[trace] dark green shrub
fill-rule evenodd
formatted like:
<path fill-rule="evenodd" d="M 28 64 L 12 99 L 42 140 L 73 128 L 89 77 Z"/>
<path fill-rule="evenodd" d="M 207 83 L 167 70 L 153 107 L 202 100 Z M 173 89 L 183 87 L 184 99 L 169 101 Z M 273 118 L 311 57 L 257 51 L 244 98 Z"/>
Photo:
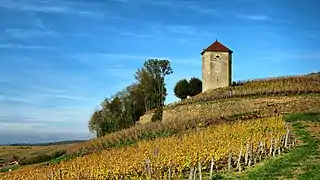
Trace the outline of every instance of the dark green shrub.
<path fill-rule="evenodd" d="M 183 80 L 178 81 L 174 88 L 174 92 L 175 96 L 183 100 L 184 99 L 186 99 L 189 94 L 190 87 L 189 82 L 185 79 L 181 79 Z"/>
<path fill-rule="evenodd" d="M 60 151 L 56 151 L 50 154 L 42 154 L 29 158 L 21 160 L 20 164 L 23 165 L 33 164 L 38 163 L 49 161 L 49 160 L 54 159 L 63 155 L 67 153 L 66 152 L 65 150 L 58 150 Z"/>
<path fill-rule="evenodd" d="M 194 77 L 190 79 L 189 84 L 190 88 L 189 89 L 189 96 L 191 96 L 191 97 L 201 93 L 202 91 L 202 81 L 199 79 Z"/>

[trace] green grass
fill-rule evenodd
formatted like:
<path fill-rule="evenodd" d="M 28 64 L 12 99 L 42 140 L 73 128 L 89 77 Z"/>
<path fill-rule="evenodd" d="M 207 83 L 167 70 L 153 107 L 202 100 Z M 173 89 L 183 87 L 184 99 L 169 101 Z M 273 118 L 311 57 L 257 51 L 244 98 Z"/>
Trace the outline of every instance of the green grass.
<path fill-rule="evenodd" d="M 314 134 L 307 130 L 307 124 L 311 122 L 320 124 L 320 112 L 306 112 L 304 113 L 300 113 L 287 115 L 283 117 L 284 120 L 291 123 L 295 134 L 303 143 L 295 148 L 289 152 L 278 157 L 272 158 L 263 162 L 255 167 L 250 168 L 241 173 L 216 172 L 213 179 L 217 180 L 220 179 L 224 179 L 259 180 L 287 179 L 315 180 L 320 180 L 320 143 L 319 139 L 315 138 Z M 207 172 L 204 177 L 208 177 Z"/>
<path fill-rule="evenodd" d="M 13 166 L 9 166 L 2 168 L 0 168 L 0 173 L 8 172 L 10 169 L 13 170 L 15 170 L 21 167 L 20 165 L 11 165 Z"/>
<path fill-rule="evenodd" d="M 294 133 L 303 141 L 302 145 L 297 147 L 289 153 L 279 157 L 268 160 L 263 166 L 253 168 L 243 175 L 234 178 L 237 179 L 259 179 L 264 180 L 279 179 L 291 179 L 295 178 L 305 180 L 303 179 L 309 180 L 313 179 L 318 180 L 320 179 L 320 157 L 319 140 L 313 137 L 307 130 L 305 125 L 303 125 L 301 121 L 312 122 L 320 122 L 320 113 L 311 112 L 309 113 L 301 113 L 285 116 L 284 119 L 289 122 L 293 122 Z"/>
<path fill-rule="evenodd" d="M 299 120 L 302 121 L 316 122 L 320 122 L 320 113 L 318 112 L 305 112 L 303 113 L 298 113 L 285 116 L 284 115 L 284 120 L 288 122 L 295 122 Z"/>

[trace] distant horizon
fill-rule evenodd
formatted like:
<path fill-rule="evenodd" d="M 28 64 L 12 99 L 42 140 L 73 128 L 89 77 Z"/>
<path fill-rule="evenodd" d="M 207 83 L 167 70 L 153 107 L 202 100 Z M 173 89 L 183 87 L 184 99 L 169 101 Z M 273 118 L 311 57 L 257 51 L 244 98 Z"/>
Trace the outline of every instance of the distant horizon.
<path fill-rule="evenodd" d="M 246 0 L 204 1 L 164 0 L 160 1 L 132 0 L 89 1 L 81 0 L 73 1 L 57 0 L 53 1 L 25 0 L 18 1 L 2 0 L 0 4 L 0 78 L 0 142 L 39 142 L 47 140 L 57 140 L 76 139 L 93 136 L 88 129 L 88 123 L 92 114 L 102 101 L 120 91 L 135 81 L 133 73 L 149 58 L 169 59 L 174 73 L 166 78 L 168 94 L 166 104 L 179 100 L 174 96 L 173 89 L 177 81 L 184 78 L 189 79 L 193 77 L 202 78 L 201 67 L 201 51 L 217 40 L 233 51 L 232 74 L 232 81 L 256 79 L 272 77 L 300 75 L 319 71 L 320 63 L 320 18 L 318 14 L 319 0 L 300 1 L 282 0 Z"/>
<path fill-rule="evenodd" d="M 92 138 L 94 138 L 94 135 L 80 134 L 52 134 L 48 136 L 48 135 L 44 137 L 38 137 L 42 135 L 41 134 L 27 135 L 22 136 L 18 134 L 5 135 L 1 133 L 0 132 L 0 145 L 20 144 L 38 144 L 56 142 L 70 141 L 81 140 L 89 140 Z M 70 138 L 67 137 L 71 135 L 73 136 Z M 5 136 L 7 138 L 1 138 L 1 137 Z M 75 137 L 77 138 L 72 138 Z"/>
<path fill-rule="evenodd" d="M 29 137 L 24 135 L 23 137 L 20 137 L 16 135 L 8 135 L 12 138 L 8 138 L 11 139 L 6 141 L 1 138 L 1 137 L 8 136 L 0 133 L 0 146 L 6 145 L 19 144 L 38 144 L 51 143 L 55 143 L 67 141 L 85 141 L 89 140 L 93 138 L 96 138 L 94 133 L 90 133 L 89 137 L 88 134 L 76 134 L 75 137 L 84 137 L 82 138 L 76 138 L 66 139 L 65 137 L 69 135 L 67 134 L 52 134 L 56 136 L 57 137 L 55 137 L 50 136 L 39 141 L 40 140 L 34 140 L 36 139 L 35 137 L 37 136 L 41 136 L 41 134 L 36 135 L 32 135 Z M 272 76 L 272 77 L 252 78 L 254 79 L 240 80 L 246 82 L 244 81 L 258 80 L 268 78 L 266 79 L 270 78 L 285 77 L 283 76 Z M 316 71 L 314 72 L 308 72 L 303 74 L 299 74 L 289 75 L 287 76 L 302 76 L 307 75 L 313 73 L 320 73 L 320 71 Z M 16 139 L 21 139 L 19 138 L 24 138 L 25 140 L 18 140 Z M 170 104 L 178 101 L 174 101 L 174 102 L 167 103 Z M 71 135 L 72 135 L 72 133 L 68 134 Z"/>
<path fill-rule="evenodd" d="M 2 144 L 0 142 L 0 146 L 48 146 L 45 144 L 56 144 L 54 145 L 61 143 L 72 144 L 69 142 L 76 143 L 84 141 L 87 141 L 91 139 L 76 139 L 74 140 L 70 140 L 54 141 L 42 142 L 26 143 L 18 143 Z"/>

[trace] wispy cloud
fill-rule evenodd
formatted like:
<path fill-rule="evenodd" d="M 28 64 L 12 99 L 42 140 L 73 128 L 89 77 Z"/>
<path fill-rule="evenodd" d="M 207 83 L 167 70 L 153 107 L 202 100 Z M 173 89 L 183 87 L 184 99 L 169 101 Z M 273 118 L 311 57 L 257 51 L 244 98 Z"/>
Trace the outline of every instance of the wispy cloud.
<path fill-rule="evenodd" d="M 236 17 L 243 19 L 251 20 L 260 21 L 268 21 L 273 20 L 273 19 L 267 16 L 261 15 L 236 15 Z"/>
<path fill-rule="evenodd" d="M 56 47 L 49 46 L 33 45 L 29 45 L 13 44 L 0 44 L 0 49 L 55 49 Z"/>
<path fill-rule="evenodd" d="M 67 93 L 58 93 L 53 90 L 53 91 L 45 93 L 46 92 L 37 91 L 37 94 L 35 94 L 31 95 L 29 92 L 25 94 L 18 94 L 4 95 L 0 95 L 0 103 L 21 104 L 28 104 L 32 105 L 49 104 L 56 101 L 62 100 L 65 102 L 73 103 L 86 102 L 91 101 L 90 97 L 84 96 L 74 95 Z"/>
<path fill-rule="evenodd" d="M 21 115 L 17 115 L 15 116 L 0 116 L 0 123 L 15 124 L 17 123 L 22 124 L 31 124 L 29 123 L 36 124 L 40 124 L 46 122 L 46 123 L 49 121 L 45 121 L 38 118 L 25 116 Z"/>
<path fill-rule="evenodd" d="M 0 112 L 1 115 L 0 120 L 1 125 L 0 132 L 8 132 L 13 130 L 17 132 L 30 134 L 36 132 L 50 133 L 67 132 L 88 132 L 86 127 L 88 122 L 89 116 L 93 110 L 93 108 L 77 108 L 75 107 L 62 109 L 52 108 L 40 108 L 33 106 L 27 106 L 22 104 L 16 105 L 6 105 L 0 104 L 1 109 Z M 16 115 L 20 113 L 24 115 Z M 41 126 L 41 128 L 38 127 Z"/>
<path fill-rule="evenodd" d="M 160 23 L 153 22 L 149 23 L 146 23 L 142 25 L 145 27 L 143 32 L 131 32 L 121 31 L 115 32 L 123 36 L 128 36 L 136 38 L 146 39 L 163 40 L 182 42 L 192 41 L 190 40 L 196 41 L 200 39 L 198 38 L 205 38 L 212 37 L 213 34 L 206 28 L 200 29 L 195 26 L 188 25 L 182 24 L 171 25 Z"/>
<path fill-rule="evenodd" d="M 10 102 L 16 103 L 31 104 L 35 104 L 35 101 L 31 100 L 27 98 L 16 97 L 12 97 L 3 95 L 0 95 L 0 104 L 1 102 L 5 103 Z"/>
<path fill-rule="evenodd" d="M 79 8 L 78 4 L 75 2 L 58 0 L 54 1 L 44 0 L 21 0 L 17 1 L 7 0 L 2 0 L 0 3 L 0 7 L 17 10 L 24 11 L 32 11 L 49 13 L 68 14 L 76 14 L 82 16 L 93 16 L 97 17 L 102 15 L 101 13 L 94 11 L 87 10 L 82 8 Z"/>
<path fill-rule="evenodd" d="M 219 11 L 218 11 L 215 9 L 211 8 L 207 8 L 196 5 L 189 5 L 188 8 L 189 9 L 193 11 L 202 13 L 207 14 L 211 14 L 220 15 Z"/>
<path fill-rule="evenodd" d="M 245 20 L 258 21 L 266 21 L 273 22 L 286 23 L 290 23 L 290 21 L 288 20 L 275 19 L 275 18 L 265 15 L 252 15 L 238 14 L 234 14 L 235 17 L 241 19 Z"/>
<path fill-rule="evenodd" d="M 144 34 L 140 33 L 142 34 L 138 33 L 126 32 L 120 32 L 119 34 L 124 36 L 128 36 L 140 38 L 152 38 L 159 37 L 152 34 Z"/>
<path fill-rule="evenodd" d="M 107 53 L 77 53 L 73 54 L 70 54 L 66 56 L 68 57 L 83 63 L 93 63 L 91 62 L 100 63 L 98 62 L 106 63 L 119 62 L 119 60 L 129 60 L 127 59 L 134 60 L 145 60 L 151 58 L 152 56 L 143 55 L 129 54 L 125 54 Z"/>
<path fill-rule="evenodd" d="M 59 94 L 67 93 L 68 91 L 64 89 L 60 89 L 47 87 L 37 85 L 33 85 L 32 87 L 31 85 L 31 89 L 34 91 L 42 92 L 46 93 Z"/>
<path fill-rule="evenodd" d="M 213 35 L 204 30 L 199 29 L 194 26 L 182 25 L 170 25 L 172 26 L 167 26 L 166 29 L 168 32 L 183 35 L 194 37 L 209 37 Z"/>
<path fill-rule="evenodd" d="M 55 32 L 51 31 L 40 30 L 24 29 L 7 29 L 6 32 L 7 33 L 14 37 L 18 39 L 23 39 L 35 37 L 49 37 L 47 36 L 54 37 L 58 37 L 58 36 Z"/>
<path fill-rule="evenodd" d="M 273 18 L 267 15 L 260 14 L 254 15 L 256 14 L 239 14 L 235 11 L 229 12 L 231 11 L 224 10 L 217 8 L 212 5 L 207 5 L 207 6 L 200 4 L 196 1 L 180 1 L 176 2 L 163 1 L 159 2 L 153 2 L 152 4 L 156 6 L 162 6 L 168 8 L 174 8 L 178 10 L 184 9 L 188 9 L 192 12 L 196 12 L 202 14 L 209 15 L 221 18 L 229 18 L 231 17 L 240 19 L 245 20 L 258 21 L 273 22 L 286 23 L 290 23 L 290 21 Z M 242 0 L 237 3 L 243 4 L 242 3 L 244 2 Z"/>
<path fill-rule="evenodd" d="M 196 12 L 208 14 L 214 14 L 219 15 L 218 11 L 216 9 L 207 7 L 200 6 L 198 2 L 196 1 L 174 1 L 176 2 L 170 1 L 150 1 L 151 4 L 155 6 L 157 6 L 174 9 L 179 10 L 190 10 Z M 182 13 L 181 15 L 183 15 Z"/>
<path fill-rule="evenodd" d="M 85 96 L 78 96 L 67 94 L 56 94 L 49 93 L 45 94 L 40 94 L 37 96 L 53 99 L 59 99 L 74 100 L 90 100 L 90 98 Z"/>
<path fill-rule="evenodd" d="M 311 53 L 313 52 L 307 53 L 301 53 L 293 52 L 289 54 L 288 53 L 284 53 L 276 54 L 272 56 L 265 56 L 260 58 L 260 59 L 267 60 L 270 62 L 277 62 L 275 63 L 287 62 L 295 60 L 306 61 L 306 60 L 313 61 L 319 61 L 320 59 L 320 53 Z"/>
<path fill-rule="evenodd" d="M 35 28 L 9 28 L 5 30 L 6 33 L 13 37 L 21 40 L 36 37 L 57 37 L 60 35 L 47 27 L 41 19 L 37 17 L 36 17 L 34 18 L 33 18 L 28 21 L 31 26 Z"/>
<path fill-rule="evenodd" d="M 97 99 L 93 96 L 81 95 L 82 92 L 78 92 L 73 89 L 55 89 L 44 86 L 31 86 L 32 88 L 25 87 L 23 92 L 18 91 L 14 92 L 4 91 L 0 96 L 0 121 L 1 125 L 0 130 L 2 132 L 6 130 L 2 127 L 9 127 L 17 131 L 23 130 L 27 133 L 44 130 L 44 129 L 49 132 L 59 132 L 59 129 L 65 129 L 65 132 L 87 132 L 87 123 L 96 103 Z M 21 124 L 26 124 L 27 128 L 21 128 Z M 40 125 L 42 129 L 38 129 Z M 71 128 L 73 127 L 78 127 L 75 129 Z"/>

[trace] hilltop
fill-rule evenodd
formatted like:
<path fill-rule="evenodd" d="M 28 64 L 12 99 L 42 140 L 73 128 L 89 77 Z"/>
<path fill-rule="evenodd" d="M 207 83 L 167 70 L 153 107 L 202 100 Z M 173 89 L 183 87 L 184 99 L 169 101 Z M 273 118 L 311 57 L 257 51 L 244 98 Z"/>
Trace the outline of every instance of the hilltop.
<path fill-rule="evenodd" d="M 194 129 L 201 129 L 241 120 L 251 120 L 272 117 L 278 117 L 295 113 L 312 112 L 320 111 L 320 77 L 319 73 L 306 75 L 270 78 L 233 83 L 233 86 L 226 88 L 221 88 L 203 93 L 189 99 L 171 104 L 164 107 L 164 116 L 162 122 L 149 122 L 153 112 L 149 112 L 140 118 L 139 124 L 129 128 L 116 132 L 108 134 L 106 136 L 81 143 L 74 144 L 67 147 L 63 156 L 58 158 L 59 160 L 53 162 L 53 167 L 62 160 L 71 159 L 81 156 L 90 157 L 90 154 L 95 154 L 111 148 L 121 148 L 125 146 L 135 145 L 145 141 L 166 137 L 180 136 Z"/>
<path fill-rule="evenodd" d="M 0 146 L 45 146 L 62 145 L 70 144 L 81 143 L 86 141 L 88 140 L 69 140 L 65 141 L 61 141 L 51 142 L 35 143 L 22 143 L 6 144 L 0 144 Z"/>

